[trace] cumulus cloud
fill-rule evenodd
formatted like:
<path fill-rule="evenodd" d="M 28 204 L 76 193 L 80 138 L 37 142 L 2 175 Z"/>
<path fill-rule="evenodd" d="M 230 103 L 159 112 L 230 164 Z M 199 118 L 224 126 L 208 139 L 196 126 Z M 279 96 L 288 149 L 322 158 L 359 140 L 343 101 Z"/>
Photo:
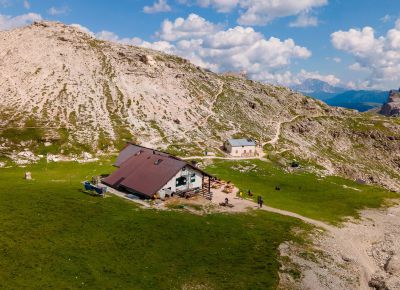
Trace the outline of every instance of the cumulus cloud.
<path fill-rule="evenodd" d="M 334 32 L 331 36 L 331 42 L 336 49 L 344 51 L 354 56 L 355 60 L 354 64 L 350 66 L 350 70 L 365 71 L 369 72 L 368 78 L 362 82 L 362 85 L 373 88 L 380 88 L 397 87 L 400 81 L 400 20 L 398 20 L 393 28 L 388 31 L 385 36 L 375 36 L 375 30 L 371 27 L 365 27 L 361 29 L 350 29 L 347 31 L 340 31 Z"/>
<path fill-rule="evenodd" d="M 243 13 L 238 20 L 239 24 L 246 25 L 263 25 L 267 24 L 273 20 L 277 18 L 285 17 L 299 14 L 310 11 L 312 8 L 324 6 L 324 5 L 328 4 L 328 0 L 305 0 L 301 1 L 295 0 L 283 0 L 279 1 L 273 0 L 242 0 L 240 6 L 247 10 Z"/>
<path fill-rule="evenodd" d="M 154 2 L 152 6 L 146 6 L 143 8 L 143 12 L 150 14 L 154 13 L 167 12 L 171 11 L 171 7 L 168 5 L 167 0 L 159 0 L 156 2 Z"/>
<path fill-rule="evenodd" d="M 160 31 L 156 34 L 160 39 L 168 41 L 175 41 L 179 39 L 192 38 L 196 38 L 203 37 L 209 34 L 212 34 L 216 32 L 220 29 L 220 26 L 214 24 L 195 14 L 190 14 L 187 19 L 182 18 L 178 18 L 174 21 L 166 20 L 162 23 Z"/>
<path fill-rule="evenodd" d="M 222 13 L 227 13 L 237 9 L 240 14 L 237 22 L 241 25 L 265 25 L 277 18 L 299 15 L 298 19 L 292 23 L 292 26 L 300 27 L 313 26 L 318 25 L 318 19 L 315 17 L 310 15 L 311 10 L 328 4 L 328 0 L 278 0 L 198 0 L 194 2 L 203 7 L 211 7 Z M 182 3 L 193 5 L 193 1 L 179 1 Z"/>
<path fill-rule="evenodd" d="M 174 21 L 167 20 L 162 23 L 160 31 L 156 35 L 161 41 L 167 52 L 177 54 L 190 60 L 194 63 L 217 72 L 232 71 L 246 71 L 250 77 L 259 80 L 270 81 L 274 75 L 280 80 L 288 79 L 288 74 L 284 72 L 282 76 L 280 75 L 282 70 L 290 65 L 293 59 L 305 59 L 310 57 L 311 53 L 307 48 L 297 45 L 293 39 L 282 40 L 274 37 L 266 38 L 263 34 L 256 31 L 252 28 L 239 26 L 233 28 L 225 29 L 221 26 L 210 22 L 195 14 L 191 14 L 185 19 L 180 17 Z M 154 48 L 154 44 L 160 47 L 160 42 L 156 42 L 151 45 L 147 42 L 144 46 Z"/>
<path fill-rule="evenodd" d="M 277 72 L 273 72 L 265 71 L 260 73 L 254 76 L 253 79 L 264 82 L 269 83 L 274 83 L 287 86 L 290 86 L 302 84 L 305 80 L 310 79 L 315 79 L 323 81 L 333 86 L 341 84 L 341 80 L 334 75 L 331 74 L 327 75 L 320 74 L 318 71 L 310 72 L 307 71 L 303 69 L 297 73 L 292 73 L 291 71 L 287 70 Z"/>
<path fill-rule="evenodd" d="M 297 74 L 297 82 L 300 83 L 308 79 L 315 79 L 323 81 L 333 86 L 337 85 L 342 81 L 334 75 L 332 74 L 327 75 L 323 75 L 318 72 L 310 72 L 303 70 L 301 70 L 300 73 Z"/>
<path fill-rule="evenodd" d="M 95 34 L 90 30 L 86 27 L 79 24 L 71 24 L 70 26 L 77 28 L 80 30 L 93 36 L 95 36 Z"/>
<path fill-rule="evenodd" d="M 308 13 L 301 13 L 297 18 L 297 19 L 289 24 L 290 27 L 303 27 L 318 26 L 318 24 L 319 22 L 317 17 L 309 15 Z"/>
<path fill-rule="evenodd" d="M 187 19 L 179 18 L 174 21 L 167 20 L 162 23 L 161 30 L 156 34 L 162 41 L 170 43 L 169 45 L 163 44 L 167 52 L 176 54 L 186 58 L 198 65 L 212 70 L 217 72 L 232 71 L 245 71 L 253 79 L 269 82 L 289 83 L 293 80 L 293 76 L 285 70 L 291 63 L 295 59 L 305 59 L 310 57 L 311 53 L 307 48 L 297 45 L 293 39 L 282 40 L 275 37 L 266 38 L 262 33 L 256 31 L 252 28 L 239 26 L 233 28 L 225 29 L 219 25 L 207 21 L 203 18 L 195 14 L 190 14 Z M 146 43 L 146 47 L 154 48 L 154 44 L 160 47 L 160 41 L 153 44 Z"/>
<path fill-rule="evenodd" d="M 27 13 L 29 14 L 25 14 L 13 17 L 1 14 L 0 15 L 0 30 L 8 30 L 16 28 L 30 24 L 35 21 L 38 21 L 43 20 L 42 19 L 41 15 L 34 13 Z"/>

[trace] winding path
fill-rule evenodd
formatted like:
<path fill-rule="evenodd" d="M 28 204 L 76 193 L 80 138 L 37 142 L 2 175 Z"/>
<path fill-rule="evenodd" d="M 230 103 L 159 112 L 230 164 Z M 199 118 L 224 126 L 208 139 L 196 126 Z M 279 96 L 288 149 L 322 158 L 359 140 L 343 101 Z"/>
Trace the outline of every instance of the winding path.
<path fill-rule="evenodd" d="M 350 258 L 352 263 L 359 269 L 359 289 L 364 290 L 371 289 L 368 284 L 373 274 L 379 270 L 372 259 L 368 255 L 365 249 L 361 245 L 359 239 L 340 228 L 332 226 L 320 221 L 316 220 L 291 212 L 267 206 L 263 206 L 262 210 L 286 216 L 292 217 L 325 230 L 333 237 L 337 244 L 336 247 L 340 250 L 342 257 Z"/>
<path fill-rule="evenodd" d="M 219 84 L 219 88 L 217 93 L 214 96 L 214 98 L 210 105 L 210 113 L 200 122 L 203 123 L 199 126 L 203 126 L 207 124 L 208 120 L 214 113 L 213 109 L 215 105 L 216 101 L 217 103 L 218 98 L 223 92 L 224 83 L 223 82 Z"/>
<path fill-rule="evenodd" d="M 199 124 L 199 127 L 203 126 L 207 124 L 208 120 L 213 114 L 213 108 L 215 104 L 218 99 L 218 97 L 222 94 L 223 90 L 224 83 L 223 82 L 219 84 L 219 87 L 217 92 L 214 96 L 212 101 L 210 104 L 210 111 L 208 115 L 201 120 L 200 119 L 201 124 Z M 161 137 L 159 136 L 150 140 L 151 141 L 146 142 L 146 144 L 150 144 L 152 145 L 155 143 L 159 142 L 165 138 L 167 138 L 175 136 L 176 133 L 172 133 L 172 134 Z M 189 131 L 193 129 L 190 129 L 192 128 L 184 130 L 181 134 L 185 136 L 188 132 Z"/>
<path fill-rule="evenodd" d="M 361 247 L 362 242 L 358 236 L 350 233 L 344 228 L 339 228 L 321 221 L 306 217 L 296 213 L 272 207 L 265 204 L 260 210 L 262 210 L 298 219 L 306 223 L 325 230 L 327 234 L 332 236 L 336 244 L 331 246 L 336 248 L 343 257 L 350 258 L 352 263 L 356 266 L 359 271 L 359 283 L 360 281 L 359 289 L 362 290 L 370 289 L 368 283 L 372 275 L 379 270 L 374 263 L 372 259 L 368 256 L 366 248 Z M 258 205 L 251 200 L 238 198 L 235 193 L 239 191 L 236 187 L 231 194 L 223 193 L 219 190 L 214 193 L 213 203 L 218 205 L 219 203 L 224 201 L 227 196 L 230 203 L 235 206 L 231 209 L 226 209 L 227 211 L 240 212 L 250 209 L 258 209 Z"/>

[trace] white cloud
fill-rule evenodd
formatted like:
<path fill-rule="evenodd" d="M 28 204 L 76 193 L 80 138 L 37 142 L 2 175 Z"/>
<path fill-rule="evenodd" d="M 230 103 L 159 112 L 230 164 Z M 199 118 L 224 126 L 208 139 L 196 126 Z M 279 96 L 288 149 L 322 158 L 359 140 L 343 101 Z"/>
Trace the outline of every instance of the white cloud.
<path fill-rule="evenodd" d="M 131 40 L 130 38 L 120 38 L 118 35 L 113 32 L 112 32 L 104 30 L 95 34 L 95 37 L 101 40 L 105 40 L 115 42 L 126 44 L 130 44 Z"/>
<path fill-rule="evenodd" d="M 346 51 L 360 57 L 364 57 L 372 53 L 382 50 L 384 42 L 384 37 L 375 38 L 374 29 L 370 27 L 365 27 L 361 30 L 355 29 L 351 29 L 348 31 L 339 31 L 335 32 L 331 35 L 331 39 L 333 44 L 337 49 Z"/>
<path fill-rule="evenodd" d="M 28 0 L 24 0 L 23 3 L 24 8 L 26 9 L 30 9 L 31 5 L 30 7 L 30 2 Z"/>
<path fill-rule="evenodd" d="M 68 6 L 64 6 L 62 7 L 52 7 L 47 11 L 48 13 L 49 14 L 53 16 L 58 15 L 62 15 L 67 14 L 70 10 Z"/>
<path fill-rule="evenodd" d="M 351 70 L 364 71 L 369 73 L 368 78 L 362 82 L 363 86 L 374 88 L 386 88 L 397 87 L 400 81 L 400 20 L 398 20 L 394 28 L 389 30 L 384 36 L 376 36 L 373 27 L 365 27 L 361 29 L 350 29 L 347 31 L 340 31 L 334 32 L 331 36 L 331 42 L 335 48 L 346 52 L 354 56 L 355 60 L 354 64 L 350 66 Z"/>
<path fill-rule="evenodd" d="M 131 44 L 134 45 L 161 51 L 171 54 L 174 53 L 175 49 L 174 45 L 166 41 L 162 41 L 150 42 L 144 41 L 138 38 L 134 38 L 131 40 Z"/>
<path fill-rule="evenodd" d="M 86 27 L 79 24 L 71 24 L 70 26 L 78 28 L 80 30 L 93 36 L 95 36 L 95 34 L 90 30 Z"/>
<path fill-rule="evenodd" d="M 151 14 L 152 13 L 168 12 L 171 11 L 171 7 L 168 5 L 167 0 L 158 0 L 158 2 L 154 2 L 152 6 L 146 6 L 143 8 L 143 12 Z"/>
<path fill-rule="evenodd" d="M 327 75 L 323 75 L 318 72 L 310 72 L 303 70 L 301 70 L 299 74 L 298 73 L 297 78 L 299 82 L 300 83 L 308 79 L 315 79 L 323 81 L 333 86 L 337 85 L 342 81 L 334 75 L 332 74 Z"/>
<path fill-rule="evenodd" d="M 174 21 L 165 20 L 162 24 L 161 31 L 157 33 L 157 36 L 162 39 L 168 41 L 175 41 L 179 39 L 202 37 L 216 32 L 219 30 L 220 26 L 207 21 L 203 18 L 195 14 L 190 14 L 187 19 L 182 18 L 178 18 Z"/>
<path fill-rule="evenodd" d="M 284 71 L 276 72 L 270 73 L 272 72 L 266 71 L 262 72 L 256 75 L 253 79 L 264 82 L 269 83 L 274 83 L 291 87 L 291 86 L 295 85 L 299 85 L 308 79 L 317 79 L 325 82 L 333 86 L 341 84 L 341 80 L 334 75 L 331 74 L 327 75 L 323 75 L 316 71 L 312 72 L 309 72 L 305 70 L 301 70 L 299 73 L 295 74 L 288 70 Z"/>
<path fill-rule="evenodd" d="M 211 7 L 222 13 L 227 13 L 237 9 L 240 14 L 238 21 L 239 24 L 244 25 L 265 25 L 277 18 L 300 15 L 297 21 L 293 22 L 292 26 L 300 27 L 311 26 L 316 26 L 318 22 L 317 18 L 309 14 L 312 9 L 323 6 L 328 5 L 328 0 L 248 0 L 197 0 L 196 3 L 202 7 Z M 190 5 L 194 2 L 188 1 L 181 1 L 179 2 Z"/>
<path fill-rule="evenodd" d="M 85 27 L 78 24 L 71 25 L 74 26 L 91 35 L 101 40 L 110 41 L 123 44 L 139 46 L 161 51 L 168 53 L 173 53 L 175 47 L 170 43 L 166 41 L 147 42 L 137 37 L 129 38 L 122 38 L 113 32 L 108 31 L 104 30 L 97 33 L 91 31 Z"/>
<path fill-rule="evenodd" d="M 27 13 L 29 14 L 25 14 L 13 17 L 5 15 L 0 14 L 0 30 L 8 30 L 27 25 L 35 21 L 39 21 L 43 19 L 42 18 L 39 14 L 33 13 Z"/>
<path fill-rule="evenodd" d="M 273 20 L 278 18 L 301 14 L 310 11 L 312 8 L 324 6 L 324 5 L 328 4 L 328 0 L 282 0 L 278 1 L 274 0 L 241 0 L 241 7 L 247 10 L 239 18 L 238 22 L 243 25 L 263 25 L 267 24 Z"/>
<path fill-rule="evenodd" d="M 369 71 L 369 69 L 365 67 L 363 67 L 360 63 L 356 62 L 357 63 L 354 63 L 348 66 L 349 69 L 355 71 Z"/>
<path fill-rule="evenodd" d="M 168 20 L 163 22 L 160 33 L 155 34 L 161 39 L 170 43 L 167 47 L 168 51 L 186 58 L 196 64 L 218 72 L 229 71 L 246 71 L 250 77 L 257 80 L 270 81 L 275 77 L 275 82 L 279 82 L 288 81 L 289 74 L 283 70 L 290 65 L 293 59 L 305 59 L 310 57 L 311 53 L 307 48 L 299 46 L 291 39 L 281 40 L 274 37 L 267 38 L 262 34 L 249 27 L 238 26 L 234 28 L 224 29 L 219 25 L 214 24 L 195 14 L 191 14 L 187 19 L 179 18 L 172 22 Z"/>
<path fill-rule="evenodd" d="M 309 15 L 308 13 L 301 13 L 297 18 L 296 20 L 290 23 L 289 24 L 290 27 L 303 27 L 318 26 L 319 22 L 317 18 L 317 17 Z"/>
<path fill-rule="evenodd" d="M 261 33 L 255 32 L 253 28 L 246 28 L 239 26 L 237 27 L 219 31 L 215 34 L 211 34 L 204 38 L 204 45 L 211 48 L 229 48 L 234 47 L 247 46 L 251 43 L 254 43 L 264 38 L 264 37 Z"/>

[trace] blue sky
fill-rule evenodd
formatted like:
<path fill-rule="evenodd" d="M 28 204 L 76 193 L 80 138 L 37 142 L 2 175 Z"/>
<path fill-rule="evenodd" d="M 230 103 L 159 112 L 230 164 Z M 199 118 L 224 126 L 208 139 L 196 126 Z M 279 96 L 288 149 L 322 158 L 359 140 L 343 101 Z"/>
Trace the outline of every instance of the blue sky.
<path fill-rule="evenodd" d="M 78 24 L 98 38 L 154 48 L 183 56 L 198 64 L 219 72 L 228 71 L 244 71 L 252 78 L 260 81 L 293 85 L 307 78 L 316 78 L 327 81 L 332 84 L 357 88 L 369 88 L 388 89 L 400 86 L 400 22 L 400 0 L 283 0 L 279 1 L 267 0 L 122 0 L 115 1 L 72 0 L 0 0 L 0 29 L 4 30 L 28 24 L 32 21 L 40 19 L 61 21 L 67 24 Z"/>

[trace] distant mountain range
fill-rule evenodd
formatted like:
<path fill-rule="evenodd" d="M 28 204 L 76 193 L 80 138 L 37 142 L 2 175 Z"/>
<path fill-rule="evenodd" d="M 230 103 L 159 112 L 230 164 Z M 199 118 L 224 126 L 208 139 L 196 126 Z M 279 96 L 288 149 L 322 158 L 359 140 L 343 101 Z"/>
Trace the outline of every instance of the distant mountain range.
<path fill-rule="evenodd" d="M 362 112 L 381 107 L 386 101 L 389 93 L 388 91 L 368 90 L 350 90 L 343 88 L 333 86 L 323 81 L 314 79 L 307 79 L 301 84 L 291 88 L 313 98 L 319 99 L 327 103 L 328 105 L 358 110 L 358 111 Z"/>

